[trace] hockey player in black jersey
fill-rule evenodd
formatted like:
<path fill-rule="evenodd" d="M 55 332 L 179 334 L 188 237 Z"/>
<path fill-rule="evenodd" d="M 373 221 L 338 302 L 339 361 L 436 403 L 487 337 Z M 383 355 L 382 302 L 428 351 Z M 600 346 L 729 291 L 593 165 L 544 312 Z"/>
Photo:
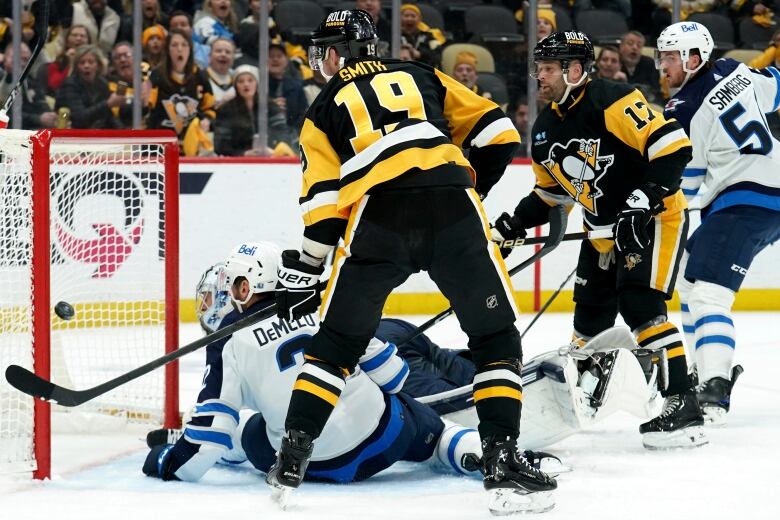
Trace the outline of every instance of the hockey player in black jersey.
<path fill-rule="evenodd" d="M 309 63 L 329 80 L 308 111 L 300 135 L 303 184 L 300 200 L 305 225 L 302 250 L 282 252 L 276 300 L 280 314 L 288 318 L 312 312 L 320 305 L 319 278 L 323 272 L 322 261 L 343 237 L 320 309 L 322 325 L 305 352 L 306 361 L 295 384 L 285 424 L 287 434 L 266 481 L 284 494 L 300 485 L 316 440 L 337 403 L 347 375 L 353 370 L 378 325 L 387 295 L 411 274 L 425 269 L 452 305 L 466 334 L 477 370 L 474 382 L 474 399 L 480 420 L 479 431 L 483 445 L 484 484 L 502 513 L 513 509 L 513 497 L 524 501 L 517 509 L 540 511 L 551 507 L 555 481 L 531 466 L 516 447 L 522 395 L 520 371 L 521 349 L 510 279 L 497 247 L 490 243 L 489 225 L 480 201 L 502 175 L 519 141 L 518 132 L 496 104 L 471 92 L 449 76 L 420 63 L 376 57 L 376 30 L 368 13 L 355 9 L 330 13 L 313 34 Z M 468 161 L 462 148 L 470 149 Z"/>
<path fill-rule="evenodd" d="M 707 442 L 702 430 L 703 418 L 688 376 L 684 348 L 679 330 L 667 320 L 666 300 L 671 298 L 687 235 L 688 219 L 686 202 L 680 188 L 683 169 L 691 157 L 691 144 L 679 123 L 650 108 L 640 91 L 621 83 L 589 78 L 588 73 L 594 61 L 593 46 L 586 35 L 579 32 L 556 32 L 541 41 L 534 50 L 535 74 L 539 82 L 539 96 L 549 102 L 533 125 L 532 166 L 537 179 L 534 190 L 520 201 L 512 215 L 504 213 L 494 223 L 495 240 L 524 238 L 525 229 L 545 223 L 548 208 L 554 204 L 581 205 L 587 230 L 614 229 L 614 239 L 584 241 L 580 251 L 574 295 L 574 337 L 586 340 L 614 325 L 618 311 L 632 330 L 640 346 L 665 353 L 659 360 L 666 374 L 665 407 L 658 417 L 640 426 L 646 448 L 698 446 Z"/>

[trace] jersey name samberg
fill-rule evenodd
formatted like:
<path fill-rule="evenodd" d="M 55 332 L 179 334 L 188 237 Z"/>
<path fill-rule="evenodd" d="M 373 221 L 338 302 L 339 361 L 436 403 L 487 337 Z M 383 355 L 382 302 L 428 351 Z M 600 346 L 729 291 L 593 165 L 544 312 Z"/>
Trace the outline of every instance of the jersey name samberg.
<path fill-rule="evenodd" d="M 733 79 L 729 80 L 721 87 L 707 101 L 718 110 L 722 110 L 732 102 L 738 95 L 738 94 L 753 84 L 750 80 L 741 74 L 737 74 Z"/>

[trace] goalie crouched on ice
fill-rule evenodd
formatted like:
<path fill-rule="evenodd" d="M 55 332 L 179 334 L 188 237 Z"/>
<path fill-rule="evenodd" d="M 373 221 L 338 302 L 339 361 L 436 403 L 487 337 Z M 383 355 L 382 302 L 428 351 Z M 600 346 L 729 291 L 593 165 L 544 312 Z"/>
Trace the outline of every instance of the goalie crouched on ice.
<path fill-rule="evenodd" d="M 267 472 L 275 460 L 285 432 L 284 420 L 294 385 L 306 385 L 310 376 L 302 354 L 320 326 L 315 313 L 288 321 L 273 316 L 208 346 L 203 385 L 191 418 L 176 443 L 152 447 L 143 466 L 144 474 L 166 480 L 197 480 L 218 461 L 237 462 L 250 461 L 257 469 Z M 443 463 L 460 472 L 466 472 L 460 461 L 446 456 L 448 447 L 481 455 L 478 434 L 474 430 L 453 426 L 443 435 L 445 424 L 432 409 L 399 392 L 409 372 L 407 364 L 398 356 L 394 345 L 373 338 L 366 352 L 345 378 L 340 398 L 314 449 L 307 477 L 341 483 L 365 479 L 400 460 L 423 461 L 433 457 L 438 443 L 445 442 Z M 222 329 L 248 313 L 261 312 L 274 302 L 279 251 L 272 243 L 243 243 L 234 249 L 217 274 L 216 293 L 212 294 L 213 310 L 205 315 L 218 314 L 223 291 L 227 292 L 234 309 L 220 320 Z"/>

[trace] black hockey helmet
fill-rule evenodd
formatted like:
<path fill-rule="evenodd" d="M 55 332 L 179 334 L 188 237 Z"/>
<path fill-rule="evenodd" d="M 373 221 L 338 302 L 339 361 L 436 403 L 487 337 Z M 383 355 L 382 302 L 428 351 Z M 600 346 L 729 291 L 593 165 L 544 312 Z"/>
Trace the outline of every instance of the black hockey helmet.
<path fill-rule="evenodd" d="M 334 47 L 342 58 L 346 59 L 376 55 L 376 46 L 378 39 L 376 28 L 370 14 L 365 11 L 357 9 L 335 11 L 330 13 L 311 34 L 312 43 L 309 49 L 309 60 L 312 70 L 320 70 L 321 60 L 325 58 L 328 47 Z"/>
<path fill-rule="evenodd" d="M 551 34 L 539 41 L 534 49 L 534 62 L 543 61 L 560 61 L 562 69 L 567 69 L 571 60 L 578 60 L 582 64 L 583 68 L 586 73 L 590 71 L 595 61 L 594 48 L 587 35 L 581 32 L 573 31 L 559 31 Z"/>

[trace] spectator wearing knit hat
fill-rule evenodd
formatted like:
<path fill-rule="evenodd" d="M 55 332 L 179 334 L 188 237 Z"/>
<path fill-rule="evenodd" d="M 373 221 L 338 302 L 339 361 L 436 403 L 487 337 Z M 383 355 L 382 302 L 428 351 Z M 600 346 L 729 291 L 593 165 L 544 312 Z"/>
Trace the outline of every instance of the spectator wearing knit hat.
<path fill-rule="evenodd" d="M 476 83 L 478 78 L 477 67 L 477 59 L 475 55 L 468 51 L 463 51 L 456 55 L 455 61 L 452 73 L 452 77 L 477 94 L 488 99 L 492 99 L 492 94 L 481 89 Z"/>
<path fill-rule="evenodd" d="M 161 25 L 154 25 L 144 30 L 142 34 L 143 59 L 153 68 L 160 64 L 163 58 L 165 43 L 167 32 Z"/>
<path fill-rule="evenodd" d="M 292 133 L 283 119 L 278 117 L 279 109 L 274 103 L 269 103 L 268 126 L 268 149 L 256 148 L 253 137 L 257 132 L 257 122 L 259 100 L 257 91 L 259 76 L 257 67 L 250 65 L 241 65 L 235 69 L 234 82 L 236 93 L 235 97 L 218 108 L 214 129 L 215 151 L 218 155 L 237 156 L 280 155 L 295 155 L 288 144 L 292 139 Z"/>
<path fill-rule="evenodd" d="M 543 7 L 537 8 L 537 41 L 541 40 L 557 30 L 557 18 L 555 13 L 551 8 Z M 523 23 L 525 13 L 523 9 L 518 9 L 515 13 L 515 18 L 518 23 Z"/>
<path fill-rule="evenodd" d="M 401 47 L 408 48 L 412 59 L 436 67 L 440 67 L 442 46 L 447 40 L 438 28 L 432 28 L 423 22 L 422 14 L 418 6 L 411 4 L 404 4 L 400 7 L 401 37 Z"/>

